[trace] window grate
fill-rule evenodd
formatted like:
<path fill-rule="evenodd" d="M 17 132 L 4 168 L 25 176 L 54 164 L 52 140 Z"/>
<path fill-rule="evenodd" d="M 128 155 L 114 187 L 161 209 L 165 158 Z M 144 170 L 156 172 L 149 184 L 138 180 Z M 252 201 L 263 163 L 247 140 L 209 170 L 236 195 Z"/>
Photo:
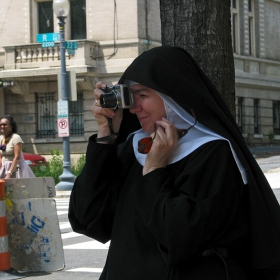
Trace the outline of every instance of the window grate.
<path fill-rule="evenodd" d="M 37 138 L 46 138 L 55 137 L 56 133 L 56 108 L 55 95 L 54 91 L 49 93 L 41 94 L 37 94 L 36 98 L 37 98 L 38 121 L 37 130 Z"/>
<path fill-rule="evenodd" d="M 78 91 L 77 94 L 77 101 L 70 101 L 69 104 L 69 113 L 70 131 L 70 135 L 73 136 L 79 136 L 84 135 L 84 118 L 83 93 L 82 91 Z"/>
<path fill-rule="evenodd" d="M 238 105 L 237 120 L 238 126 L 242 134 L 244 132 L 243 129 L 244 122 L 243 119 L 243 110 L 244 112 L 243 103 L 243 99 L 244 101 L 243 97 L 238 97 Z"/>
<path fill-rule="evenodd" d="M 255 134 L 259 134 L 260 133 L 259 124 L 259 99 L 254 99 L 254 132 Z"/>
<path fill-rule="evenodd" d="M 274 101 L 273 104 L 273 131 L 275 135 L 280 135 L 280 101 Z"/>

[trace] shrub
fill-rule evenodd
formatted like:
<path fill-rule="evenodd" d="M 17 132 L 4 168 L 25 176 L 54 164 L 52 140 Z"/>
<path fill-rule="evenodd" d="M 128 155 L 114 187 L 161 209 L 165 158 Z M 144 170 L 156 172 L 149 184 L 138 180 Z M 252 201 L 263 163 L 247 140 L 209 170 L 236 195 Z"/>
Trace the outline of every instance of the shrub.
<path fill-rule="evenodd" d="M 78 159 L 78 160 L 76 165 L 73 165 L 71 169 L 73 174 L 77 177 L 81 172 L 85 164 L 85 162 L 86 158 L 84 154 Z"/>
<path fill-rule="evenodd" d="M 63 173 L 63 161 L 62 154 L 56 149 L 55 149 L 50 151 L 50 152 L 52 156 L 51 160 L 49 161 L 47 165 L 43 165 L 31 166 L 32 169 L 36 177 L 53 177 L 56 185 L 60 182 L 59 176 Z M 71 170 L 73 174 L 77 177 L 80 173 L 82 170 L 85 163 L 85 155 L 82 155 L 78 160 L 77 165 L 71 166 Z"/>

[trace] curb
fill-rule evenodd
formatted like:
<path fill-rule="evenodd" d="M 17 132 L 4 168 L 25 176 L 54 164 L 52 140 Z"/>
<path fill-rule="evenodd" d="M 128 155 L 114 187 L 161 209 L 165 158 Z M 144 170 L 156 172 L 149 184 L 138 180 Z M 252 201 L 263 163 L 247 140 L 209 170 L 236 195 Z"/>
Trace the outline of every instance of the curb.
<path fill-rule="evenodd" d="M 71 193 L 71 191 L 56 191 L 56 196 L 53 198 L 69 198 Z"/>

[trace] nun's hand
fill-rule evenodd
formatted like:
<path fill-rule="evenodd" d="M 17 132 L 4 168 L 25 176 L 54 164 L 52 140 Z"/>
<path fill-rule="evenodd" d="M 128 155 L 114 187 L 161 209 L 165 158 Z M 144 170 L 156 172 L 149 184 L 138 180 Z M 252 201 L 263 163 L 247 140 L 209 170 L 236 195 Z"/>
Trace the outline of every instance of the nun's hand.
<path fill-rule="evenodd" d="M 144 175 L 156 169 L 160 168 L 164 168 L 168 165 L 168 161 L 173 151 L 178 145 L 178 133 L 176 127 L 170 122 L 166 119 L 164 117 L 161 121 L 157 121 L 156 123 L 158 127 L 154 141 L 153 139 L 153 144 L 150 151 L 147 155 L 144 167 L 143 168 L 143 175 Z M 155 136 L 152 133 L 151 137 Z"/>
<path fill-rule="evenodd" d="M 114 110 L 111 108 L 105 108 L 101 107 L 100 102 L 100 95 L 105 93 L 101 90 L 107 86 L 104 82 L 99 82 L 96 84 L 96 88 L 94 91 L 94 96 L 95 100 L 93 105 L 92 106 L 91 111 L 95 118 L 98 125 L 98 138 L 108 136 L 111 134 L 109 127 L 108 118 L 112 118 L 113 128 L 114 132 L 117 133 L 119 130 L 122 119 L 123 111 L 122 109 Z"/>

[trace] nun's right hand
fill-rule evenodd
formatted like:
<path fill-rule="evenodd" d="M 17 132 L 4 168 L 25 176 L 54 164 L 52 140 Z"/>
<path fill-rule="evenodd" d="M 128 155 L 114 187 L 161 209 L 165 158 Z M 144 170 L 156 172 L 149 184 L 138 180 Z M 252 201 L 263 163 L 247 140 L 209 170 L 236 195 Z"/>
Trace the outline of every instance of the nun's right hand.
<path fill-rule="evenodd" d="M 105 108 L 101 107 L 100 102 L 100 95 L 105 93 L 101 90 L 107 86 L 104 82 L 101 81 L 96 84 L 96 88 L 94 91 L 94 97 L 95 99 L 91 109 L 91 111 L 95 118 L 98 125 L 98 137 L 101 137 L 110 135 L 110 131 L 108 122 L 108 118 L 112 118 L 113 128 L 113 129 L 116 134 L 119 130 L 120 125 L 122 120 L 122 116 L 123 110 L 119 109 L 115 110 L 111 108 Z"/>

